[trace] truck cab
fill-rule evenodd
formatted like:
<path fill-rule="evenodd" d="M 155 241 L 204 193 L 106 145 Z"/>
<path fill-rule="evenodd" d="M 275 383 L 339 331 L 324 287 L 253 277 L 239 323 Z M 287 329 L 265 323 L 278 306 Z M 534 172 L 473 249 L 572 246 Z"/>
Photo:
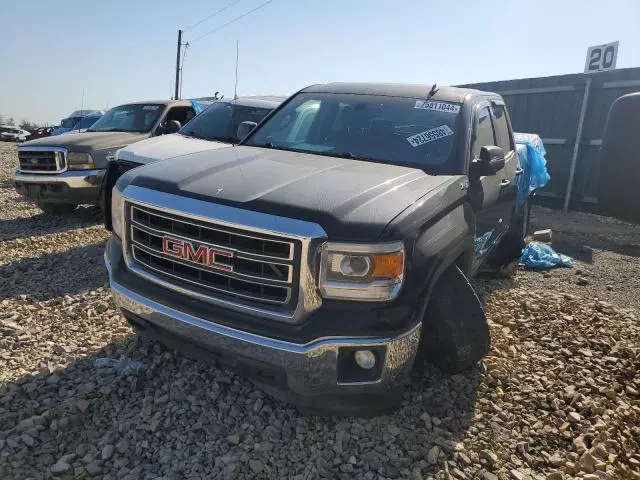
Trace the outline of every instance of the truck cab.
<path fill-rule="evenodd" d="M 80 110 L 72 112 L 67 118 L 62 119 L 60 125 L 53 129 L 51 135 L 58 135 L 69 132 L 81 132 L 91 127 L 97 120 L 101 118 L 104 112 L 97 110 Z"/>
<path fill-rule="evenodd" d="M 245 373 L 268 392 L 316 413 L 343 414 L 380 412 L 397 405 L 417 357 L 425 358 L 447 372 L 457 372 L 470 368 L 489 351 L 489 332 L 482 306 L 467 279 L 483 265 L 503 263 L 522 243 L 523 209 L 516 206 L 516 179 L 521 171 L 506 107 L 500 95 L 475 90 L 427 85 L 337 83 L 307 87 L 288 99 L 235 147 L 191 154 L 131 170 L 120 178 L 112 191 L 112 234 L 104 254 L 114 297 L 128 321 L 144 334 L 204 358 L 220 358 Z"/>
<path fill-rule="evenodd" d="M 18 149 L 19 165 L 12 177 L 18 193 L 36 201 L 45 213 L 63 213 L 72 211 L 80 204 L 98 204 L 100 188 L 109 159 L 114 157 L 117 150 L 132 143 L 148 138 L 178 131 L 184 123 L 188 122 L 196 114 L 190 100 L 161 100 L 126 104 L 112 108 L 82 134 L 72 132 L 25 142 Z"/>

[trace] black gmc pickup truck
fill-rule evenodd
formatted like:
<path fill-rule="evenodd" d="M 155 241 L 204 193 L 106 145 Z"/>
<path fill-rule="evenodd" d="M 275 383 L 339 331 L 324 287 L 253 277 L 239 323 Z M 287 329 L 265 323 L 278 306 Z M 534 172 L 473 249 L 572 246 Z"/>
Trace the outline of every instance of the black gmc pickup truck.
<path fill-rule="evenodd" d="M 483 308 L 467 279 L 482 265 L 497 269 L 520 253 L 526 226 L 526 205 L 516 206 L 517 177 L 521 172 L 505 103 L 499 95 L 475 90 L 424 85 L 338 83 L 312 86 L 297 92 L 258 125 L 245 121 L 247 131 L 254 129 L 238 146 L 182 156 L 179 162 L 161 161 L 132 170 L 121 176 L 112 192 L 112 234 L 104 254 L 112 289 L 125 318 L 139 330 L 176 348 L 206 359 L 217 359 L 245 373 L 265 390 L 316 413 L 369 414 L 391 409 L 401 401 L 404 384 L 417 359 L 425 359 L 451 373 L 470 368 L 488 352 L 490 338 Z"/>

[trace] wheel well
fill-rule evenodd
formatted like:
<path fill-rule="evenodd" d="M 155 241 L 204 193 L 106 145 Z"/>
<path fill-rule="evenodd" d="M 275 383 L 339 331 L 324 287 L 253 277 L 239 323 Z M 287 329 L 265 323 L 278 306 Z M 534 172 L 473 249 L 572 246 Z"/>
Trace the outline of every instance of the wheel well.
<path fill-rule="evenodd" d="M 464 274 L 468 276 L 471 269 L 474 252 L 472 248 L 463 252 L 454 260 L 453 265 L 458 266 Z"/>

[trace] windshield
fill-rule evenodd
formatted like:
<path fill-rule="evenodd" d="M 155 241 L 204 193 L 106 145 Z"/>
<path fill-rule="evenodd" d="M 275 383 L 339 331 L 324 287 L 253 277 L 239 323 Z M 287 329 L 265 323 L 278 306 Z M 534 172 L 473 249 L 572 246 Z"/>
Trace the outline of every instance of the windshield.
<path fill-rule="evenodd" d="M 460 105 L 449 103 L 429 101 L 422 99 L 366 95 L 319 93 L 302 93 L 295 97 L 273 116 L 244 143 L 250 145 L 358 159 L 365 159 L 389 163 L 416 166 L 434 173 L 454 173 L 456 169 L 453 159 Z"/>
<path fill-rule="evenodd" d="M 68 117 L 70 118 L 63 119 L 60 126 L 63 128 L 73 128 L 77 123 L 80 119 L 82 117 Z"/>
<path fill-rule="evenodd" d="M 272 109 L 268 108 L 259 108 L 233 104 L 230 102 L 222 102 L 220 101 L 213 104 L 187 124 L 180 132 L 184 135 L 214 141 L 234 142 L 238 140 L 236 135 L 239 125 L 244 121 L 260 122 Z"/>
<path fill-rule="evenodd" d="M 97 116 L 85 116 L 80 119 L 80 124 L 76 127 L 82 129 L 86 129 L 92 126 L 101 117 Z"/>
<path fill-rule="evenodd" d="M 108 132 L 112 131 L 129 132 L 147 132 L 151 130 L 164 109 L 164 105 L 160 104 L 133 104 L 119 106 L 112 109 L 107 112 L 95 123 L 91 127 L 88 131 L 95 132 Z"/>

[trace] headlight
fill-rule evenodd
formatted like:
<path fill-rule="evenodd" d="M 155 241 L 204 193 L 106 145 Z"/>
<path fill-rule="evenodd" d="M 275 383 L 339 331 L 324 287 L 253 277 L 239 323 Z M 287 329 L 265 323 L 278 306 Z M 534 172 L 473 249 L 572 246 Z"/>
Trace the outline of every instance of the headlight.
<path fill-rule="evenodd" d="M 67 165 L 69 169 L 92 169 L 96 167 L 90 154 L 82 152 L 70 152 L 67 156 Z"/>
<path fill-rule="evenodd" d="M 120 152 L 123 149 L 119 149 L 114 152 L 110 151 L 107 152 L 106 156 L 106 160 L 109 162 L 116 161 Z"/>
<path fill-rule="evenodd" d="M 396 298 L 400 291 L 404 275 L 404 246 L 402 242 L 396 242 L 380 244 L 359 244 L 333 243 L 329 242 L 323 246 L 320 271 L 320 290 L 324 298 L 367 301 L 388 301 Z"/>
<path fill-rule="evenodd" d="M 112 190 L 111 205 L 112 223 L 113 233 L 121 239 L 125 238 L 124 237 L 124 201 L 120 191 L 115 185 Z"/>

